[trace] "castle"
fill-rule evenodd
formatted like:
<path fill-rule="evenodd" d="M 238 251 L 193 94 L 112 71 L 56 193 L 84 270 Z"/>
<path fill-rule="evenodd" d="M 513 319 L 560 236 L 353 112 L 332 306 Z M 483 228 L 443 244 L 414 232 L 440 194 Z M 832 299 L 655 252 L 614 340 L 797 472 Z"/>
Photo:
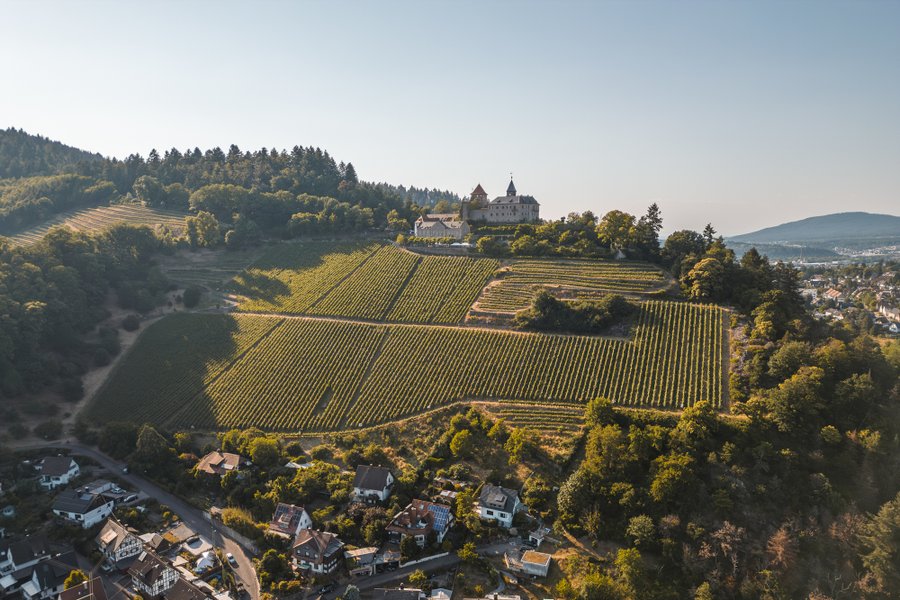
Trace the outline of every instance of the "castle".
<path fill-rule="evenodd" d="M 486 192 L 479 183 L 469 197 L 462 201 L 460 214 L 429 214 L 421 217 L 416 221 L 414 232 L 416 237 L 446 238 L 463 239 L 470 231 L 469 223 L 475 221 L 491 224 L 505 224 L 537 222 L 539 218 L 539 204 L 533 196 L 518 195 L 514 184 L 511 179 L 505 196 L 500 196 L 490 201 Z"/>
<path fill-rule="evenodd" d="M 479 183 L 471 194 L 468 200 L 462 200 L 462 221 L 483 221 L 490 224 L 526 223 L 539 221 L 539 204 L 533 196 L 518 195 L 514 184 L 511 179 L 505 196 L 500 196 L 488 202 L 487 194 Z"/>

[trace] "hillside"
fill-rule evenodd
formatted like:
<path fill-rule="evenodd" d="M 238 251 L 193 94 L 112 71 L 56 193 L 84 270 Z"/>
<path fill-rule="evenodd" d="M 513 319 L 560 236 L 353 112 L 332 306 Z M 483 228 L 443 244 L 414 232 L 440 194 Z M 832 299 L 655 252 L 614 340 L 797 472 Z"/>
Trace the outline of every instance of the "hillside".
<path fill-rule="evenodd" d="M 99 421 L 133 418 L 173 428 L 192 427 L 209 430 L 253 426 L 276 431 L 331 431 L 389 422 L 456 402 L 478 400 L 527 403 L 583 403 L 599 395 L 629 406 L 681 408 L 704 398 L 716 407 L 723 406 L 724 354 L 727 345 L 723 311 L 718 307 L 650 300 L 664 278 L 650 264 L 634 262 L 557 260 L 514 260 L 500 270 L 495 259 L 422 255 L 375 242 L 308 242 L 277 245 L 234 279 L 226 290 L 239 311 L 237 315 L 178 314 L 150 327 L 98 395 L 87 414 Z M 625 290 L 641 302 L 630 333 L 607 337 L 527 333 L 471 325 L 467 315 L 473 304 L 502 313 L 526 303 L 537 286 L 547 286 L 559 293 L 596 295 L 608 290 Z"/>
<path fill-rule="evenodd" d="M 860 212 L 847 212 L 807 218 L 727 238 L 727 241 L 760 244 L 764 243 L 779 244 L 797 244 L 813 242 L 839 242 L 843 240 L 869 240 L 887 238 L 900 238 L 900 217 L 889 215 Z"/>
<path fill-rule="evenodd" d="M 9 128 L 0 132 L 0 179 L 57 174 L 82 163 L 94 162 L 104 160 L 101 155 L 62 144 L 39 135 L 31 135 L 20 129 Z"/>

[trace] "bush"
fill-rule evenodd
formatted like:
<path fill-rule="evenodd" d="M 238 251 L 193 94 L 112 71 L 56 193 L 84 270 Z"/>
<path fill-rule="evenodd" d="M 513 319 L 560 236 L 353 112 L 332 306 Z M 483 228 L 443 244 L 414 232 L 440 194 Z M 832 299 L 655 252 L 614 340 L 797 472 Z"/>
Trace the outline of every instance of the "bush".
<path fill-rule="evenodd" d="M 82 380 L 77 377 L 70 377 L 72 378 L 67 378 L 62 381 L 62 394 L 64 399 L 69 402 L 76 402 L 83 398 L 84 394 L 84 389 Z"/>
<path fill-rule="evenodd" d="M 196 307 L 198 304 L 202 295 L 202 288 L 195 286 L 191 286 L 186 288 L 183 295 L 183 302 L 185 307 L 190 308 Z"/>
<path fill-rule="evenodd" d="M 139 316 L 134 314 L 130 314 L 122 320 L 122 327 L 124 330 L 132 332 L 137 330 L 140 326 L 140 320 Z"/>
<path fill-rule="evenodd" d="M 531 307 L 517 312 L 513 321 L 515 326 L 521 329 L 544 331 L 566 331 L 574 333 L 600 333 L 616 322 L 634 313 L 635 307 L 622 296 L 615 294 L 606 295 L 598 301 L 584 301 L 568 302 L 555 298 L 547 289 L 542 289 L 534 297 Z"/>
<path fill-rule="evenodd" d="M 101 347 L 96 349 L 93 356 L 93 359 L 95 366 L 100 367 L 107 366 L 111 362 L 111 358 L 110 354 L 106 349 Z"/>

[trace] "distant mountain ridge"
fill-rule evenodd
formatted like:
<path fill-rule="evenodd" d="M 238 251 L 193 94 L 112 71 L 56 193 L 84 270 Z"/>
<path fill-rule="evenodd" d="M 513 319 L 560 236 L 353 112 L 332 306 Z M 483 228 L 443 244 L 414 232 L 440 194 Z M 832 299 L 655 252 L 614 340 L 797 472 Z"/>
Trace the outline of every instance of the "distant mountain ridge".
<path fill-rule="evenodd" d="M 887 238 L 900 238 L 900 217 L 891 215 L 862 212 L 846 212 L 812 217 L 790 222 L 727 238 L 728 241 L 752 244 L 778 243 L 795 244 L 814 242 L 839 242 L 843 240 L 873 240 Z"/>

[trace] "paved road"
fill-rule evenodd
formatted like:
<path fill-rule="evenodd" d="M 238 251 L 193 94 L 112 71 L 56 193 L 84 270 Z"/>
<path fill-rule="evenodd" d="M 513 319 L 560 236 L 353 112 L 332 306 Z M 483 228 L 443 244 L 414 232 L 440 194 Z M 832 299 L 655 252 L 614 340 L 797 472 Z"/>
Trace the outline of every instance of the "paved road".
<path fill-rule="evenodd" d="M 234 555 L 238 565 L 236 572 L 238 577 L 243 583 L 252 600 L 258 600 L 260 593 L 257 577 L 251 559 L 237 543 L 218 530 L 215 525 L 204 517 L 204 512 L 158 486 L 151 481 L 137 474 L 131 473 L 126 474 L 121 471 L 125 464 L 112 458 L 96 449 L 77 443 L 65 441 L 54 442 L 42 442 L 13 446 L 14 450 L 66 449 L 72 454 L 89 457 L 138 490 L 166 505 L 192 529 L 208 539 L 215 545 Z"/>

